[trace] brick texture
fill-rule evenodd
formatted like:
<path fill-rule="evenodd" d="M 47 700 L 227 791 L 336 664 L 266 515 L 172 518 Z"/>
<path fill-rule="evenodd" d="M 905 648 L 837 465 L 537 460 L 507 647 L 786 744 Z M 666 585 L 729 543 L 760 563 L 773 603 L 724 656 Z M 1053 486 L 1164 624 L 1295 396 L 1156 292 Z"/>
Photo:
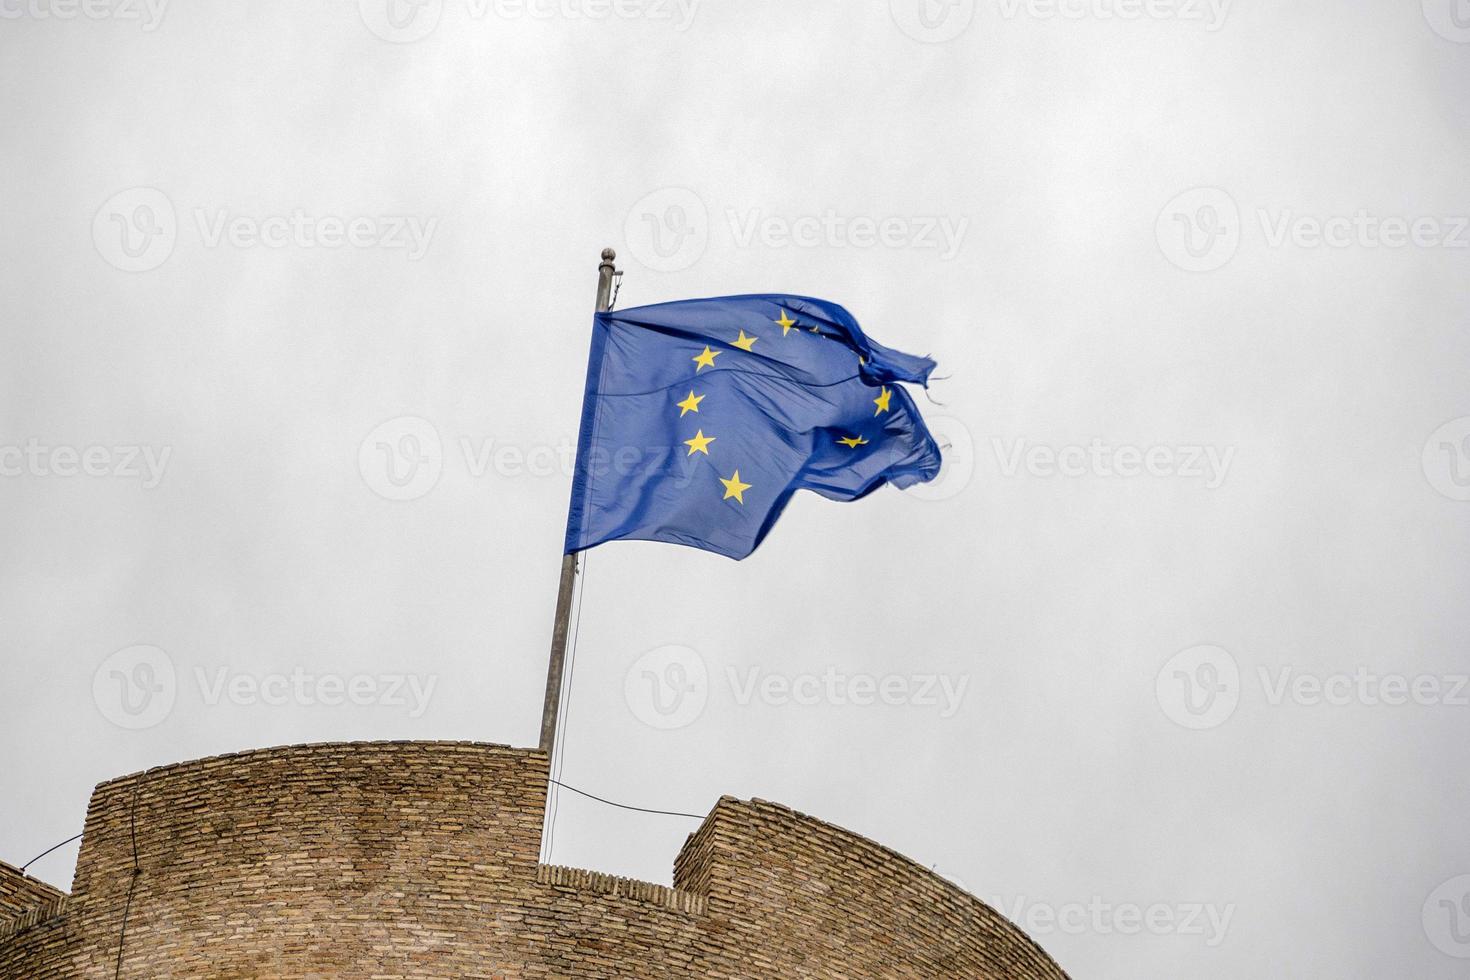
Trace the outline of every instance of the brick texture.
<path fill-rule="evenodd" d="M 22 870 L 0 861 L 0 941 L 6 937 L 59 914 L 65 907 L 67 896 L 48 884 L 29 877 Z"/>
<path fill-rule="evenodd" d="M 104 783 L 93 793 L 70 897 L 0 865 L 0 979 L 114 978 L 127 911 L 121 978 L 247 978 L 376 980 L 586 978 L 913 980 L 1065 980 L 1065 974 L 1035 943 L 987 906 L 921 867 L 871 841 L 772 803 L 722 798 L 676 858 L 673 888 L 538 862 L 548 759 L 536 751 L 467 743 L 356 743 L 271 749 L 170 766 Z"/>

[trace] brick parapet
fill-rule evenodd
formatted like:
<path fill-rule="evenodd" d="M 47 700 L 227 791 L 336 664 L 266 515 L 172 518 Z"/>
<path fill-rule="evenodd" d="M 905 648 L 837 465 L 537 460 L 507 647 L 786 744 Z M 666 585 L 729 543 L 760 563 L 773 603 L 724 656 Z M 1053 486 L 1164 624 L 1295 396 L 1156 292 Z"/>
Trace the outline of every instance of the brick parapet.
<path fill-rule="evenodd" d="M 359 743 L 269 749 L 165 767 L 103 783 L 93 794 L 71 899 L 52 889 L 50 911 L 23 912 L 0 937 L 0 978 L 101 980 L 112 977 L 127 909 L 122 978 L 469 978 L 511 980 L 661 976 L 705 980 L 794 977 L 1002 980 L 1061 980 L 1065 975 L 1036 945 L 984 904 L 881 845 L 773 803 L 722 798 L 675 861 L 674 887 L 538 863 L 548 761 L 540 752 L 469 743 Z"/>

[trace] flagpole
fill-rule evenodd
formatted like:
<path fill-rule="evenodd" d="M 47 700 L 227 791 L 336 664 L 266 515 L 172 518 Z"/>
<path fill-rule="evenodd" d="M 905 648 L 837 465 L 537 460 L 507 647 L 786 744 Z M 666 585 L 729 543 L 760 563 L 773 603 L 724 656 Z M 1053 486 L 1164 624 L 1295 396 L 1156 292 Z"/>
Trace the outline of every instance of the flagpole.
<path fill-rule="evenodd" d="M 578 562 L 576 553 L 567 553 L 563 559 L 554 622 L 540 737 L 540 751 L 550 757 L 555 747 L 557 725 L 560 712 L 567 641 Z M 600 313 L 610 310 L 611 290 L 615 272 L 615 251 L 606 247 L 601 254 L 595 310 Z"/>

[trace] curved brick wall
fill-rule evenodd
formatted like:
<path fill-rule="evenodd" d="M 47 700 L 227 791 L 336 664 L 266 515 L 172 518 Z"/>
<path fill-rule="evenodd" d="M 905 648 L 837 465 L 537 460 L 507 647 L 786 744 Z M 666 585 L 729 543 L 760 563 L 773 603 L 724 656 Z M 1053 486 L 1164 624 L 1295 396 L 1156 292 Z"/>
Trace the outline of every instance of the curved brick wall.
<path fill-rule="evenodd" d="M 120 976 L 131 978 L 445 978 L 662 977 L 721 980 L 787 977 L 1064 980 L 1065 974 L 1032 941 L 988 907 L 910 861 L 861 837 L 770 803 L 723 798 L 677 856 L 673 888 L 537 863 L 548 760 L 539 752 L 464 743 L 364 743 L 272 749 L 181 764 L 105 783 L 93 794 L 71 897 L 16 882 L 0 868 L 0 893 L 21 896 L 0 908 L 0 978 L 112 978 L 129 888 L 133 890 Z"/>

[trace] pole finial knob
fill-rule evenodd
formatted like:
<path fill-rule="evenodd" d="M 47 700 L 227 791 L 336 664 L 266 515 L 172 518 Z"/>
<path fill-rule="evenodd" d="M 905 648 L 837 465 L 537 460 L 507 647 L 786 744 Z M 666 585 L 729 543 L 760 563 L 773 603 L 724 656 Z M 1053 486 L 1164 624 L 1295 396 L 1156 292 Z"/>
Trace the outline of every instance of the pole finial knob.
<path fill-rule="evenodd" d="M 617 256 L 615 252 L 611 247 L 602 249 L 601 257 L 604 262 L 613 262 Z"/>

